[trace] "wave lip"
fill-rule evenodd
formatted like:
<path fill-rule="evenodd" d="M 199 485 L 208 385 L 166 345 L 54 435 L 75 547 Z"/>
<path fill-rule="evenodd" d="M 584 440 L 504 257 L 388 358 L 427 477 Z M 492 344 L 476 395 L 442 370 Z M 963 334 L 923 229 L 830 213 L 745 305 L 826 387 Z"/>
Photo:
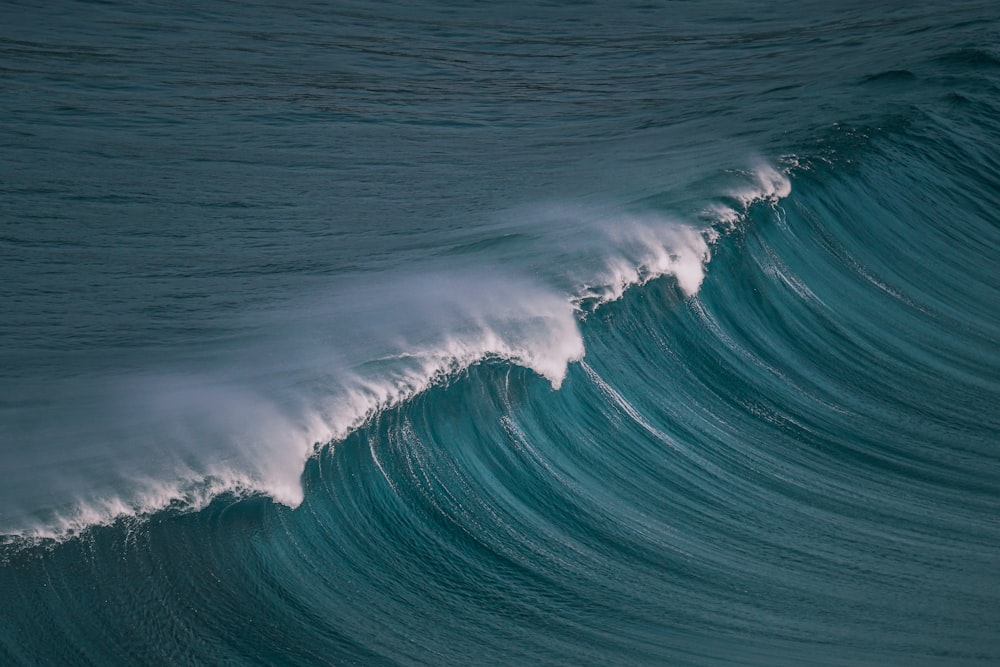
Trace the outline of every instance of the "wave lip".
<path fill-rule="evenodd" d="M 653 213 L 596 213 L 567 208 L 559 214 L 577 218 L 588 233 L 559 264 L 572 286 L 567 292 L 536 280 L 480 269 L 426 272 L 344 287 L 328 298 L 314 295 L 275 315 L 272 328 L 287 330 L 290 322 L 309 333 L 278 334 L 234 359 L 214 374 L 149 374 L 123 382 L 121 392 L 129 397 L 118 411 L 148 416 L 148 423 L 133 423 L 115 436 L 133 440 L 141 448 L 168 453 L 159 469 L 131 470 L 123 463 L 116 472 L 128 482 L 129 491 L 78 498 L 6 532 L 6 539 L 65 539 L 93 525 L 106 525 L 125 517 L 143 517 L 165 509 L 198 510 L 218 494 L 265 494 L 281 504 L 296 508 L 303 500 L 301 473 L 310 455 L 343 439 L 377 415 L 451 379 L 483 360 L 494 359 L 529 368 L 559 390 L 570 364 L 584 359 L 585 349 L 578 322 L 603 304 L 619 299 L 630 288 L 670 275 L 685 298 L 695 298 L 703 283 L 714 245 L 757 203 L 775 204 L 792 191 L 787 174 L 765 165 L 741 174 L 743 182 L 706 210 L 707 224 L 696 224 Z M 204 452 L 208 442 L 217 456 Z"/>
<path fill-rule="evenodd" d="M 580 310 L 592 310 L 604 303 L 617 300 L 630 288 L 664 276 L 672 276 L 685 297 L 694 297 L 699 292 L 712 256 L 712 248 L 725 234 L 734 231 L 753 206 L 760 204 L 774 206 L 791 194 L 792 185 L 788 173 L 762 163 L 752 170 L 740 173 L 745 183 L 731 189 L 718 201 L 705 208 L 702 217 L 707 224 L 698 225 L 653 214 L 625 214 L 608 218 L 599 225 L 601 246 L 606 249 L 601 268 L 595 275 L 586 279 L 573 299 Z"/>
<path fill-rule="evenodd" d="M 403 283 L 364 286 L 355 292 L 338 295 L 355 305 L 352 339 L 338 338 L 345 310 L 312 304 L 309 325 L 316 330 L 305 337 L 279 336 L 258 346 L 252 359 L 238 356 L 230 366 L 209 374 L 149 374 L 122 382 L 116 416 L 143 415 L 114 434 L 145 449 L 163 453 L 152 474 L 129 470 L 124 462 L 111 472 L 128 481 L 126 493 L 79 497 L 28 520 L 26 526 L 5 530 L 5 541 L 66 539 L 91 526 L 106 525 L 126 517 L 144 517 L 165 509 L 198 510 L 218 494 L 266 494 L 279 503 L 295 508 L 303 499 L 301 476 L 306 460 L 319 449 L 338 442 L 374 416 L 456 376 L 483 360 L 496 359 L 529 368 L 558 389 L 567 375 L 567 365 L 584 357 L 583 341 L 573 306 L 565 296 L 529 281 L 478 271 L 414 276 Z M 206 444 L 215 448 L 205 455 Z"/>

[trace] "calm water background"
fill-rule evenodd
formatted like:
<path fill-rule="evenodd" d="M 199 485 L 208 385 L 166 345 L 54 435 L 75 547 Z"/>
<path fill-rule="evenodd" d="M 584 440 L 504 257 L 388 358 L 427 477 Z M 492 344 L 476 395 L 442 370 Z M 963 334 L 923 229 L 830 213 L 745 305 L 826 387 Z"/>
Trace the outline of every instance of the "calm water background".
<path fill-rule="evenodd" d="M 523 3 L 228 3 L 3 2 L 0 12 L 0 659 L 4 664 L 993 664 L 1000 659 L 1000 152 L 1000 11 L 995 3 Z"/>

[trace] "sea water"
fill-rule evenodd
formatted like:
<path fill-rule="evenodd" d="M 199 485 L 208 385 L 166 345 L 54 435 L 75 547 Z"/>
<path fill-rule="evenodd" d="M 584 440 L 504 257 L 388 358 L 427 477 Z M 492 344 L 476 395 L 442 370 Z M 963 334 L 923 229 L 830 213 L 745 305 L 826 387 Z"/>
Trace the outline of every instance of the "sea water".
<path fill-rule="evenodd" d="M 70 2 L 4 3 L 0 33 L 0 663 L 15 664 L 635 665 L 640 664 L 992 664 L 1000 659 L 1000 102 L 1000 8 L 994 3 L 685 3 Z"/>

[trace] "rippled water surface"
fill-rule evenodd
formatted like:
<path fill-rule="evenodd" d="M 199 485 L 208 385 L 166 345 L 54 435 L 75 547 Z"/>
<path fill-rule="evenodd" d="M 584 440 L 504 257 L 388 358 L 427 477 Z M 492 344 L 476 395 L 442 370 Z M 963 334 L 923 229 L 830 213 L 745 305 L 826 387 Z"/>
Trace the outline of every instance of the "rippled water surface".
<path fill-rule="evenodd" d="M 995 3 L 593 3 L 167 3 L 4 3 L 0 31 L 0 664 L 716 665 L 988 665 L 1000 659 L 1000 13 Z"/>

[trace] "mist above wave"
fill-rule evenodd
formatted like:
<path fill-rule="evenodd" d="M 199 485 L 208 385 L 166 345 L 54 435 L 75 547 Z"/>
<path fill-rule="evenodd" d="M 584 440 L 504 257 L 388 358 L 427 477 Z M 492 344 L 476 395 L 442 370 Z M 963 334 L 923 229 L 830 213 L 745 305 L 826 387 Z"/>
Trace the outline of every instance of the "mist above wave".
<path fill-rule="evenodd" d="M 629 287 L 671 275 L 683 297 L 694 298 L 703 283 L 714 243 L 757 201 L 775 203 L 791 191 L 787 176 L 769 166 L 746 172 L 695 220 L 646 211 L 553 204 L 519 210 L 517 228 L 534 233 L 532 251 L 524 260 L 504 254 L 356 275 L 291 299 L 279 308 L 242 314 L 235 325 L 246 331 L 242 344 L 194 362 L 166 365 L 152 358 L 144 371 L 95 379 L 86 415 L 74 414 L 41 435 L 49 439 L 75 439 L 74 448 L 97 463 L 96 469 L 79 471 L 62 464 L 28 469 L 50 491 L 41 507 L 36 496 L 8 515 L 0 529 L 12 536 L 59 538 L 130 515 L 144 515 L 170 506 L 195 510 L 221 492 L 264 493 L 281 503 L 295 507 L 304 498 L 300 478 L 305 461 L 319 447 L 339 441 L 371 417 L 457 375 L 482 360 L 495 359 L 532 369 L 558 390 L 569 366 L 586 354 L 578 320 L 601 304 L 619 298 Z"/>

